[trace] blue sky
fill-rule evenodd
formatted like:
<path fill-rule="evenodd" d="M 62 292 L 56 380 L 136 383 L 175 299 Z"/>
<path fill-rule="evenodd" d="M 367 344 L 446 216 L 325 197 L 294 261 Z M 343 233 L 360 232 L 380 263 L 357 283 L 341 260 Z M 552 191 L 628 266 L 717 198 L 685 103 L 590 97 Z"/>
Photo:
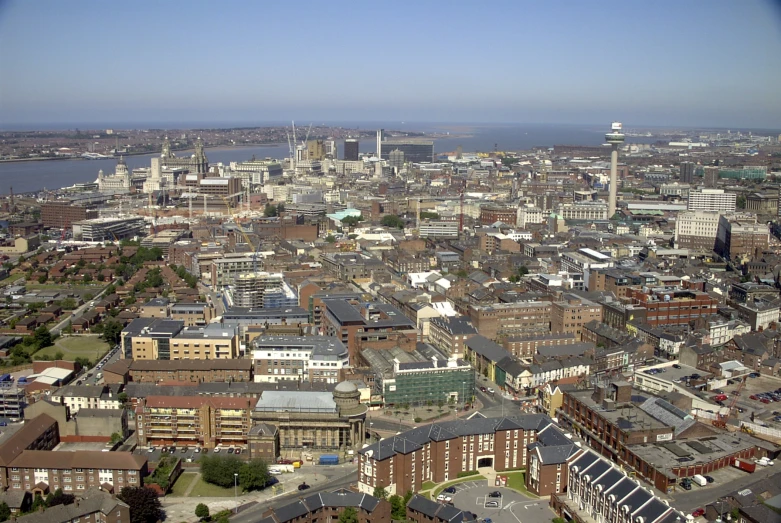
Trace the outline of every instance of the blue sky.
<path fill-rule="evenodd" d="M 597 123 L 617 119 L 633 125 L 706 126 L 777 128 L 781 122 L 781 11 L 773 0 L 597 1 L 468 1 L 398 0 L 381 2 L 331 1 L 97 1 L 0 0 L 0 124 L 178 122 L 361 121 Z"/>

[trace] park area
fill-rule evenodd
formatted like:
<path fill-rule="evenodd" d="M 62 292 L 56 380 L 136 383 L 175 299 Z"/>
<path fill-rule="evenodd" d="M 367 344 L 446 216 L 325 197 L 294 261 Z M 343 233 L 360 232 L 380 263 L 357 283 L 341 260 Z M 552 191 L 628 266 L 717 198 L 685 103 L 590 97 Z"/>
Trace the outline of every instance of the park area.
<path fill-rule="evenodd" d="M 103 340 L 97 335 L 79 335 L 62 337 L 55 340 L 54 344 L 36 352 L 33 357 L 38 360 L 47 355 L 51 359 L 55 359 L 56 354 L 61 353 L 64 359 L 70 361 L 74 361 L 78 358 L 87 359 L 91 361 L 98 361 L 109 349 L 109 344 Z"/>
<path fill-rule="evenodd" d="M 234 496 L 234 488 L 224 488 L 220 486 L 207 483 L 203 480 L 200 474 L 195 472 L 186 472 L 181 474 L 173 486 L 170 496 L 177 497 L 227 497 Z"/>

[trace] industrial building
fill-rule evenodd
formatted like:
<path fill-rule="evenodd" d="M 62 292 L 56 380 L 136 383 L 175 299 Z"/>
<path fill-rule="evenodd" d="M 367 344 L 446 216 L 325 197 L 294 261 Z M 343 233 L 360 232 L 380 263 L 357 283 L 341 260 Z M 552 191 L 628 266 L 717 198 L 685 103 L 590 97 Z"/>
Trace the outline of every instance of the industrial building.
<path fill-rule="evenodd" d="M 94 242 L 115 241 L 134 237 L 142 234 L 145 227 L 145 222 L 143 217 L 131 217 L 129 218 L 99 218 L 83 220 L 73 222 L 73 236 L 75 240 Z"/>

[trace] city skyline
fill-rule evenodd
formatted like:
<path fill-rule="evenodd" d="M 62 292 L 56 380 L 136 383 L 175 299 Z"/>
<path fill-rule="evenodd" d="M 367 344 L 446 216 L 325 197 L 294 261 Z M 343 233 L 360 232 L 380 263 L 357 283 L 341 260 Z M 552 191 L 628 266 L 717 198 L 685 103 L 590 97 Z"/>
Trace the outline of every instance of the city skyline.
<path fill-rule="evenodd" d="M 602 8 L 570 2 L 547 5 L 505 2 L 477 6 L 466 2 L 403 4 L 393 11 L 372 5 L 297 3 L 295 9 L 276 4 L 212 4 L 204 2 L 118 5 L 105 3 L 7 2 L 0 9 L 0 47 L 14 52 L 0 53 L 0 121 L 9 124 L 206 122 L 331 121 L 369 121 L 591 124 L 619 119 L 632 125 L 701 127 L 775 128 L 781 116 L 781 102 L 774 92 L 781 81 L 781 68 L 771 66 L 781 54 L 781 12 L 773 2 L 759 0 L 738 4 L 726 1 L 677 3 L 662 2 L 643 7 L 633 3 Z"/>

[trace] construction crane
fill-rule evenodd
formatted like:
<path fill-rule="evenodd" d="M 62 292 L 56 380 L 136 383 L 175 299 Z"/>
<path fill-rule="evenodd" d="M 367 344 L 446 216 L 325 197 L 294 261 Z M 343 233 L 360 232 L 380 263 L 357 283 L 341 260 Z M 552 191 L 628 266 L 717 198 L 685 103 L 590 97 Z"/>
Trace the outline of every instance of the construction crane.
<path fill-rule="evenodd" d="M 728 410 L 726 414 L 719 414 L 717 419 L 712 421 L 713 426 L 720 427 L 718 428 L 726 429 L 728 419 L 731 417 L 737 401 L 744 386 L 746 382 L 746 376 L 741 381 L 739 386 L 734 392 L 734 396 L 731 401 L 729 405 Z"/>
<path fill-rule="evenodd" d="M 233 220 L 236 224 L 240 232 L 253 253 L 252 260 L 253 258 L 253 270 L 258 273 L 257 260 L 257 250 L 251 241 L 248 235 L 239 221 L 234 214 L 229 199 L 225 196 L 221 196 Z"/>

